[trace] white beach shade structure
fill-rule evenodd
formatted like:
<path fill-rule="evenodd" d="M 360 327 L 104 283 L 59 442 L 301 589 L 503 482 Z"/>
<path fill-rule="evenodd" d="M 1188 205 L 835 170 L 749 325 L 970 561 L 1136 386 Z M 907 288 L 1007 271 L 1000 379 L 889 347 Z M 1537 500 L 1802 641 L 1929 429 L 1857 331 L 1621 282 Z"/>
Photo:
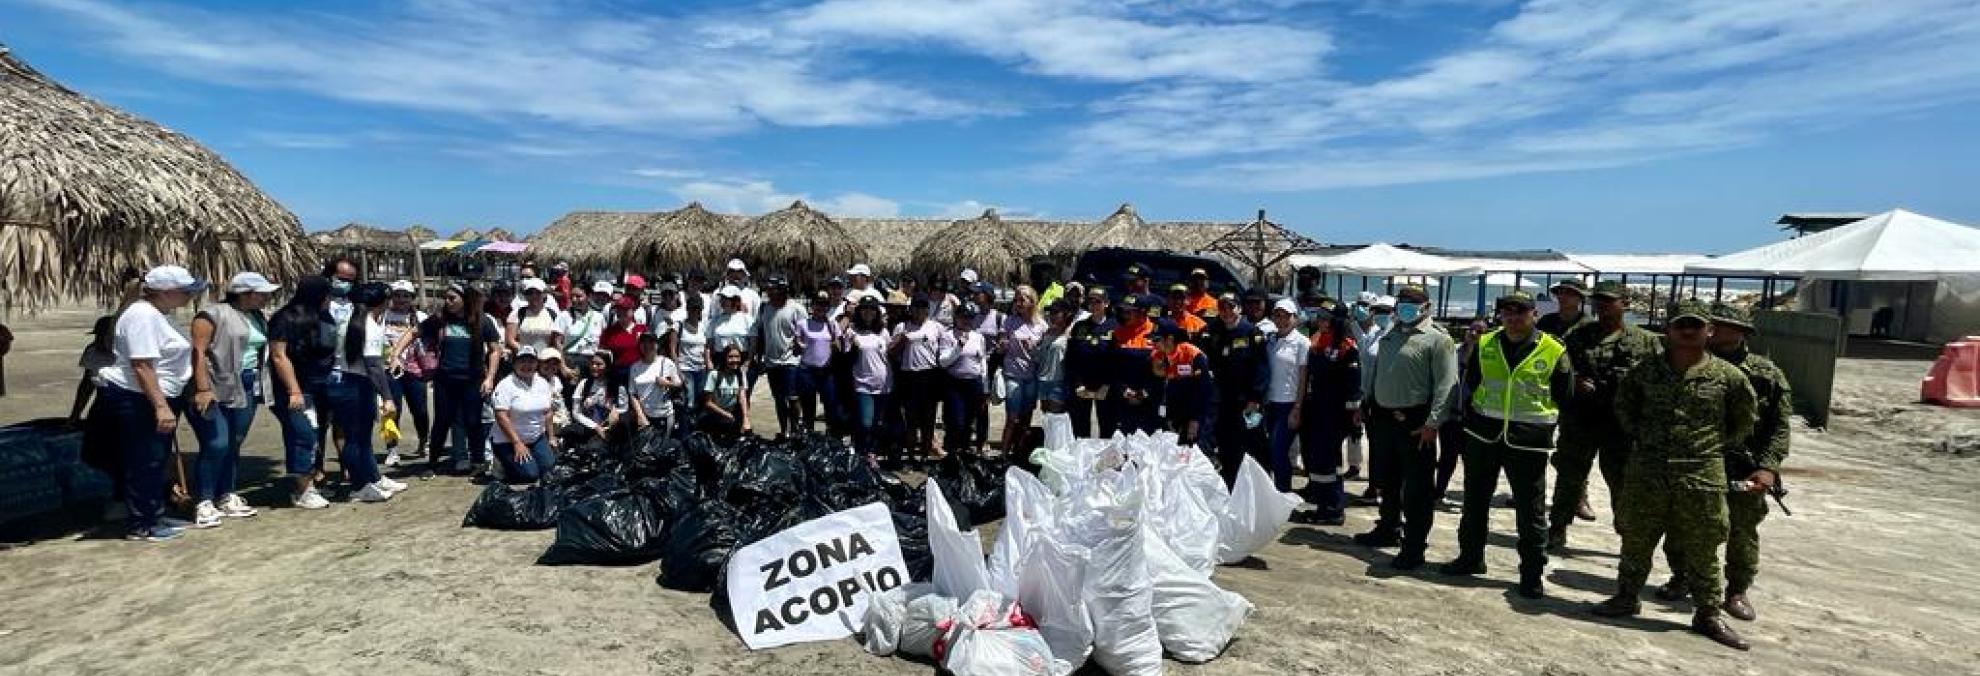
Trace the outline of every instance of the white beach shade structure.
<path fill-rule="evenodd" d="M 1467 276 L 1480 274 L 1481 269 L 1438 256 L 1408 250 L 1383 243 L 1377 243 L 1344 254 L 1333 256 L 1296 256 L 1289 258 L 1289 263 L 1296 268 L 1311 265 L 1328 274 L 1386 277 L 1404 276 L 1415 277 Z"/>
<path fill-rule="evenodd" d="M 1853 281 L 1926 281 L 1980 274 L 1980 229 L 1897 209 L 1829 230 L 1687 265 L 1684 274 L 1712 276 L 1779 277 Z"/>

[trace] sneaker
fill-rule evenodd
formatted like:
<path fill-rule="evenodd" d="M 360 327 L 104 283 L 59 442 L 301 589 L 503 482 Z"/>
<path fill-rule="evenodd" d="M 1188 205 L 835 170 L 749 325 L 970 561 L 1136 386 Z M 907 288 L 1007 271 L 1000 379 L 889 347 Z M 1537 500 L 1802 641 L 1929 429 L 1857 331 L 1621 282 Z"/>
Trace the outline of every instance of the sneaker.
<path fill-rule="evenodd" d="M 223 516 L 233 518 L 247 518 L 256 516 L 259 511 L 249 506 L 238 494 L 229 494 L 222 499 L 218 506 Z"/>
<path fill-rule="evenodd" d="M 1463 503 L 1447 496 L 1439 498 L 1438 503 L 1438 509 L 1447 512 L 1461 512 Z"/>
<path fill-rule="evenodd" d="M 159 542 L 178 538 L 183 533 L 181 529 L 158 525 L 147 531 L 127 533 L 126 540 L 132 541 Z"/>
<path fill-rule="evenodd" d="M 192 524 L 194 528 L 203 529 L 217 527 L 221 525 L 222 512 L 210 501 L 200 501 L 195 508 L 195 518 Z"/>
<path fill-rule="evenodd" d="M 389 449 L 386 457 L 383 463 L 384 467 L 399 467 L 401 458 L 399 451 L 395 448 Z"/>
<path fill-rule="evenodd" d="M 365 486 L 360 490 L 353 494 L 352 498 L 360 502 L 375 503 L 387 501 L 392 497 L 392 493 L 382 488 L 376 482 Z"/>
<path fill-rule="evenodd" d="M 330 503 L 317 490 L 313 488 L 292 498 L 292 504 L 298 508 L 314 510 L 328 507 Z"/>
<path fill-rule="evenodd" d="M 396 494 L 404 491 L 408 489 L 409 485 L 395 480 L 389 477 L 385 477 L 381 476 L 375 484 L 392 493 Z"/>

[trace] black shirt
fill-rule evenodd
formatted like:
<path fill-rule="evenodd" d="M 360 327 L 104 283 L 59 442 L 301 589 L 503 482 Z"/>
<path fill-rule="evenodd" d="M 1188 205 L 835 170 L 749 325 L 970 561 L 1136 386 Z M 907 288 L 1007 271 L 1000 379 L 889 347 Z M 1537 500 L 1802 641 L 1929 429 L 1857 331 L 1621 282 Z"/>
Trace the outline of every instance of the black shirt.
<path fill-rule="evenodd" d="M 290 362 L 299 385 L 305 386 L 326 381 L 329 374 L 335 367 L 338 333 L 336 325 L 327 311 L 320 312 L 313 318 L 298 318 L 296 313 L 280 312 L 268 325 L 268 337 L 270 343 L 280 341 L 284 343 L 285 354 Z"/>

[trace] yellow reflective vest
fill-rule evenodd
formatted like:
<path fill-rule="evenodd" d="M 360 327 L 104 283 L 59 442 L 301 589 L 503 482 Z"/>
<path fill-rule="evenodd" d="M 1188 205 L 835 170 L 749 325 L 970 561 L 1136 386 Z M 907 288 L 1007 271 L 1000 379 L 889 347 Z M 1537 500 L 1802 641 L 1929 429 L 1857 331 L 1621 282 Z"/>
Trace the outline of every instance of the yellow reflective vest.
<path fill-rule="evenodd" d="M 1506 441 L 1512 423 L 1555 425 L 1559 418 L 1559 410 L 1550 390 L 1550 382 L 1559 362 L 1565 356 L 1565 346 L 1553 336 L 1536 330 L 1533 335 L 1537 343 L 1518 365 L 1509 364 L 1503 346 L 1502 329 L 1490 332 L 1481 338 L 1477 348 L 1481 382 L 1472 395 L 1472 410 L 1478 415 L 1502 422 L 1495 438 L 1487 438 L 1474 431 L 1469 432 L 1484 442 Z"/>

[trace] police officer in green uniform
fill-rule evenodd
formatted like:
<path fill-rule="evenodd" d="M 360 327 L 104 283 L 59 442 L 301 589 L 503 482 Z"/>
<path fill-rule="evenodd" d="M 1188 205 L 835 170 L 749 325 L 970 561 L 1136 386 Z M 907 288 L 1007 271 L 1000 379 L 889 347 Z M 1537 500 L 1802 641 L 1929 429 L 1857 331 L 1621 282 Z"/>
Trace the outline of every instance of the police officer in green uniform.
<path fill-rule="evenodd" d="M 1662 357 L 1641 362 L 1629 372 L 1616 392 L 1615 411 L 1622 430 L 1633 442 L 1618 499 L 1614 525 L 1622 540 L 1616 595 L 1593 608 L 1595 614 L 1606 617 L 1636 616 L 1641 610 L 1639 594 L 1648 578 L 1658 542 L 1666 536 L 1674 541 L 1672 566 L 1687 579 L 1695 609 L 1691 629 L 1724 645 L 1743 650 L 1751 647 L 1723 619 L 1717 548 L 1727 540 L 1729 527 L 1725 457 L 1743 452 L 1743 443 L 1755 430 L 1759 402 L 1744 372 L 1706 349 L 1713 332 L 1705 305 L 1687 300 L 1674 308 L 1667 332 L 1668 350 Z"/>
<path fill-rule="evenodd" d="M 1537 330 L 1534 298 L 1516 290 L 1496 302 L 1496 311 L 1504 327 L 1482 336 L 1463 369 L 1464 428 L 1470 438 L 1464 448 L 1465 498 L 1458 534 L 1460 555 L 1440 569 L 1449 575 L 1478 575 L 1486 572 L 1484 557 L 1491 504 L 1502 468 L 1513 492 L 1521 564 L 1519 594 L 1530 599 L 1544 596 L 1542 577 L 1546 563 L 1546 468 L 1559 414 L 1559 403 L 1573 397 L 1574 375 L 1565 356 L 1565 346 L 1554 336 Z"/>
<path fill-rule="evenodd" d="M 1576 379 L 1576 396 L 1562 410 L 1558 448 L 1551 461 L 1556 472 L 1547 545 L 1552 553 L 1564 553 L 1568 528 L 1584 501 L 1590 468 L 1599 463 L 1603 478 L 1610 490 L 1613 513 L 1617 492 L 1623 484 L 1628 448 L 1613 412 L 1614 394 L 1624 375 L 1636 365 L 1661 354 L 1662 345 L 1654 333 L 1625 323 L 1627 289 L 1619 281 L 1598 282 L 1591 294 L 1597 321 L 1572 328 L 1562 339 Z"/>
<path fill-rule="evenodd" d="M 1757 615 L 1746 595 L 1758 572 L 1759 546 L 1758 527 L 1769 511 L 1765 495 L 1780 481 L 1779 469 L 1789 453 L 1792 407 L 1791 388 L 1783 371 L 1767 357 L 1749 352 L 1746 339 L 1756 332 L 1749 311 L 1725 304 L 1715 304 L 1711 309 L 1714 332 L 1709 346 L 1713 354 L 1740 368 L 1758 397 L 1759 419 L 1754 431 L 1738 449 L 1729 449 L 1726 464 L 1728 478 L 1733 482 L 1726 498 L 1731 519 L 1726 555 L 1726 598 L 1721 608 L 1731 617 L 1752 622 Z M 1676 574 L 1659 593 L 1660 598 L 1677 601 L 1689 593 L 1688 579 Z M 1682 555 L 1666 547 L 1673 560 Z"/>
<path fill-rule="evenodd" d="M 1539 320 L 1537 326 L 1539 330 L 1558 338 L 1564 337 L 1568 331 L 1583 324 L 1593 323 L 1597 321 L 1585 311 L 1586 285 L 1578 279 L 1568 278 L 1556 283 L 1551 287 L 1550 292 L 1559 304 L 1559 310 L 1543 315 Z"/>

